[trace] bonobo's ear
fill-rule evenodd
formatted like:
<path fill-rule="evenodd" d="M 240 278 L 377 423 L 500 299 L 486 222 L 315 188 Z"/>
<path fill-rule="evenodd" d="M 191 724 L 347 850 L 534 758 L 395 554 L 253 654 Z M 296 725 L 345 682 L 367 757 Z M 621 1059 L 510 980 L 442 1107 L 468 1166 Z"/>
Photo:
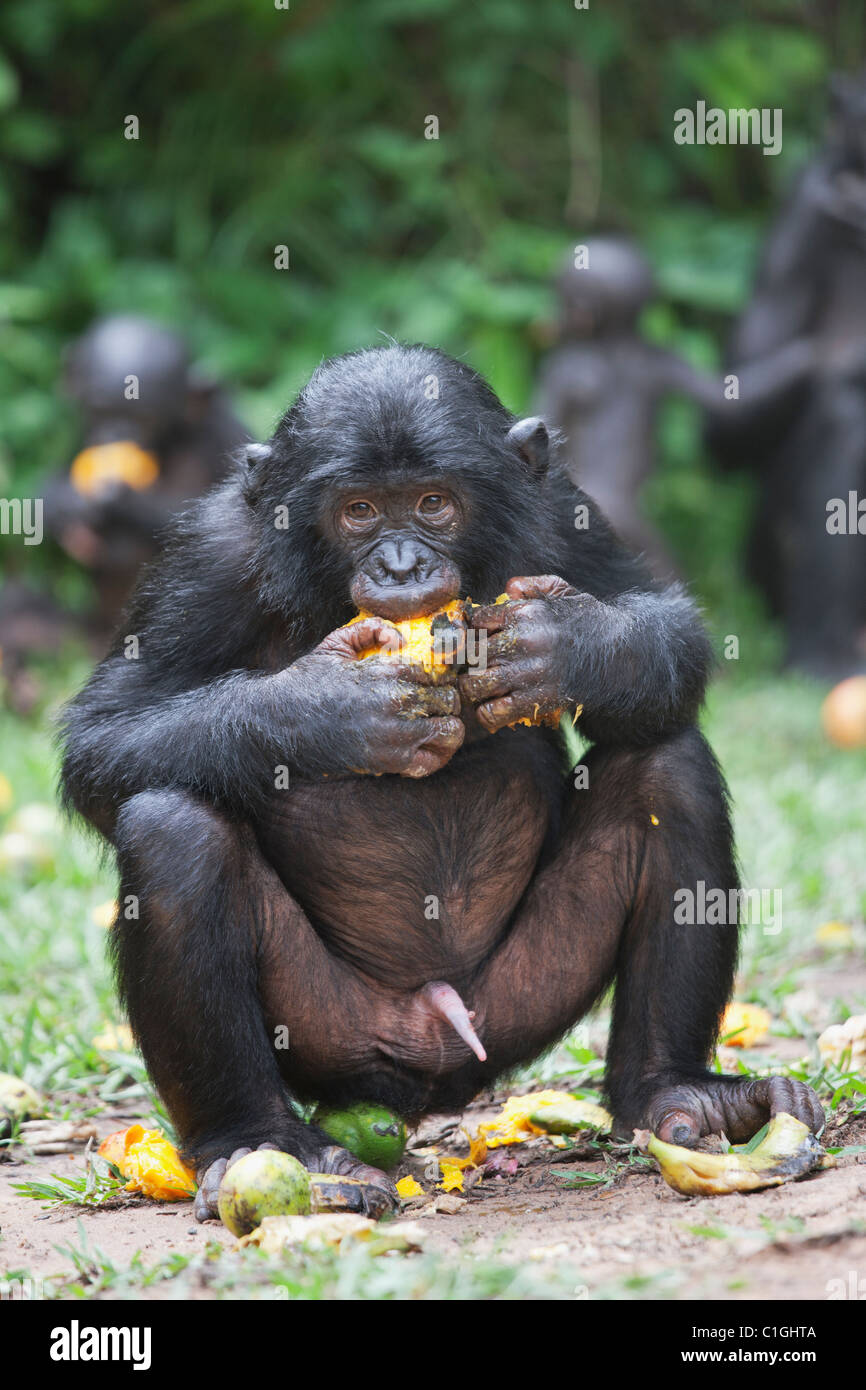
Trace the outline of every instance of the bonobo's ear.
<path fill-rule="evenodd" d="M 246 465 L 249 472 L 253 472 L 260 463 L 268 459 L 271 455 L 271 446 L 266 443 L 250 443 L 243 447 L 242 458 Z"/>
<path fill-rule="evenodd" d="M 529 466 L 533 474 L 540 479 L 547 471 L 549 463 L 549 437 L 547 429 L 541 417 L 529 417 L 516 422 L 508 432 L 506 438 L 507 442 L 518 451 Z"/>

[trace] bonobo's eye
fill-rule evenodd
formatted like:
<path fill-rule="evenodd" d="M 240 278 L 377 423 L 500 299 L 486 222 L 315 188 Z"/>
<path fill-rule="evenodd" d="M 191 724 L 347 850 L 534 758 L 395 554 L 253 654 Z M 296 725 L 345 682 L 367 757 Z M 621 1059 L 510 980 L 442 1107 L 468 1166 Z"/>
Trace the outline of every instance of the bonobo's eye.
<path fill-rule="evenodd" d="M 416 506 L 416 513 L 425 520 L 437 524 L 443 524 L 449 522 L 455 514 L 455 507 L 448 495 L 432 492 L 422 495 Z"/>
<path fill-rule="evenodd" d="M 357 499 L 348 503 L 343 507 L 340 520 L 342 525 L 354 531 L 368 526 L 378 515 L 376 507 L 370 502 L 364 499 Z"/>

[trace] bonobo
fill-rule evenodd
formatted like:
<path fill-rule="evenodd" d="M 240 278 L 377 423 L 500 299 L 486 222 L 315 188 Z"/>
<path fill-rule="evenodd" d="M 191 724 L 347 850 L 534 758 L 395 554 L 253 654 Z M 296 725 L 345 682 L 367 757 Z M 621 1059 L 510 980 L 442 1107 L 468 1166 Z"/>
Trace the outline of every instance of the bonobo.
<path fill-rule="evenodd" d="M 560 468 L 541 419 L 514 421 L 478 374 L 432 349 L 393 345 L 348 355 L 323 364 L 265 445 L 250 446 L 237 473 L 185 515 L 169 548 L 142 581 L 124 631 L 140 635 L 140 659 L 127 660 L 120 640 L 67 711 L 64 795 L 117 848 L 123 908 L 111 935 L 121 989 L 143 1056 L 201 1178 L 198 1214 L 209 1215 L 226 1162 L 238 1149 L 274 1144 L 315 1169 L 365 1177 L 372 1212 L 392 1201 L 391 1184 L 299 1118 L 293 1101 L 378 1102 L 407 1117 L 460 1108 L 500 1073 L 549 1047 L 617 980 L 606 1084 L 619 1131 L 643 1124 L 680 1143 L 719 1129 L 740 1140 L 780 1109 L 819 1127 L 823 1113 L 809 1088 L 781 1077 L 744 1079 L 707 1070 L 737 956 L 737 925 L 678 925 L 673 893 L 701 882 L 728 891 L 737 884 L 725 790 L 713 757 L 695 724 L 711 654 L 692 605 L 680 588 L 654 585 Z M 359 656 L 393 636 L 393 623 L 471 595 L 468 624 L 486 637 L 486 661 L 439 670 Z M 536 721 L 581 706 L 589 786 L 567 773 L 557 731 Z"/>
<path fill-rule="evenodd" d="M 157 553 L 159 532 L 186 503 L 228 474 L 231 453 L 249 437 L 234 416 L 223 392 L 192 365 L 184 340 L 151 320 L 124 315 L 99 319 L 70 348 L 65 362 L 64 387 L 81 411 L 83 446 L 68 468 L 48 482 L 44 490 L 46 526 L 66 552 L 92 574 L 97 601 L 93 627 L 107 640 L 143 564 Z"/>

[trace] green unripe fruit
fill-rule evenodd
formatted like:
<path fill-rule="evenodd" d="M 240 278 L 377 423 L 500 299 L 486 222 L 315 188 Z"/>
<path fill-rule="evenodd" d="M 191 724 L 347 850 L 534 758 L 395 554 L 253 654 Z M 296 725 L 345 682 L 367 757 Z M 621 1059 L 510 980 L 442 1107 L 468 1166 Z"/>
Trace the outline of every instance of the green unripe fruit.
<path fill-rule="evenodd" d="M 369 1102 L 360 1102 L 345 1109 L 319 1109 L 314 1116 L 314 1122 L 336 1143 L 356 1156 L 361 1162 L 386 1170 L 396 1167 L 403 1155 L 407 1139 L 406 1126 L 400 1118 L 384 1107 Z"/>

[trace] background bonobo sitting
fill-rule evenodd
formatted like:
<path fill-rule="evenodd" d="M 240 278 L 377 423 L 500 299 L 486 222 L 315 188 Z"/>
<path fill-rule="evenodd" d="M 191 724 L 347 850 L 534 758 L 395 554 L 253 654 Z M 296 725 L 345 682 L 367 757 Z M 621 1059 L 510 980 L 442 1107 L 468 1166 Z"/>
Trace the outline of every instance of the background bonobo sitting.
<path fill-rule="evenodd" d="M 118 643 L 68 710 L 64 794 L 117 847 L 122 901 L 137 900 L 138 920 L 119 920 L 112 935 L 120 986 L 146 1062 L 202 1179 L 197 1211 L 209 1214 L 227 1158 L 242 1147 L 274 1143 L 313 1168 L 367 1175 L 370 1211 L 391 1201 L 390 1183 L 298 1119 L 291 1100 L 378 1101 L 409 1117 L 461 1107 L 505 1068 L 532 1058 L 569 1028 L 617 978 L 606 1087 L 622 1133 L 639 1124 L 682 1143 L 717 1129 L 739 1140 L 781 1108 L 818 1127 L 823 1113 L 809 1088 L 781 1078 L 722 1077 L 706 1070 L 736 964 L 737 926 L 677 925 L 672 894 L 699 881 L 727 890 L 737 884 L 725 792 L 714 758 L 694 725 L 711 656 L 693 607 L 680 588 L 653 585 L 555 461 L 541 420 L 515 421 L 474 371 L 430 349 L 387 346 L 324 363 L 265 446 L 251 446 L 235 475 L 191 510 L 140 587 L 124 631 L 140 634 L 140 660 L 126 660 Z M 357 655 L 394 634 L 393 622 L 468 595 L 478 604 L 469 621 L 488 635 L 486 664 L 438 674 Z M 575 790 L 556 731 L 505 726 L 581 703 L 590 786 Z M 359 607 L 375 615 L 347 628 Z"/>
<path fill-rule="evenodd" d="M 99 318 L 70 348 L 65 361 L 64 388 L 80 409 L 82 449 L 63 472 L 48 481 L 44 489 L 46 525 L 64 550 L 91 573 L 97 603 L 91 626 L 103 637 L 102 652 L 144 563 L 158 554 L 160 530 L 190 501 L 229 473 L 231 453 L 250 437 L 235 417 L 224 392 L 192 363 L 186 344 L 178 335 L 147 319 L 125 315 Z"/>

